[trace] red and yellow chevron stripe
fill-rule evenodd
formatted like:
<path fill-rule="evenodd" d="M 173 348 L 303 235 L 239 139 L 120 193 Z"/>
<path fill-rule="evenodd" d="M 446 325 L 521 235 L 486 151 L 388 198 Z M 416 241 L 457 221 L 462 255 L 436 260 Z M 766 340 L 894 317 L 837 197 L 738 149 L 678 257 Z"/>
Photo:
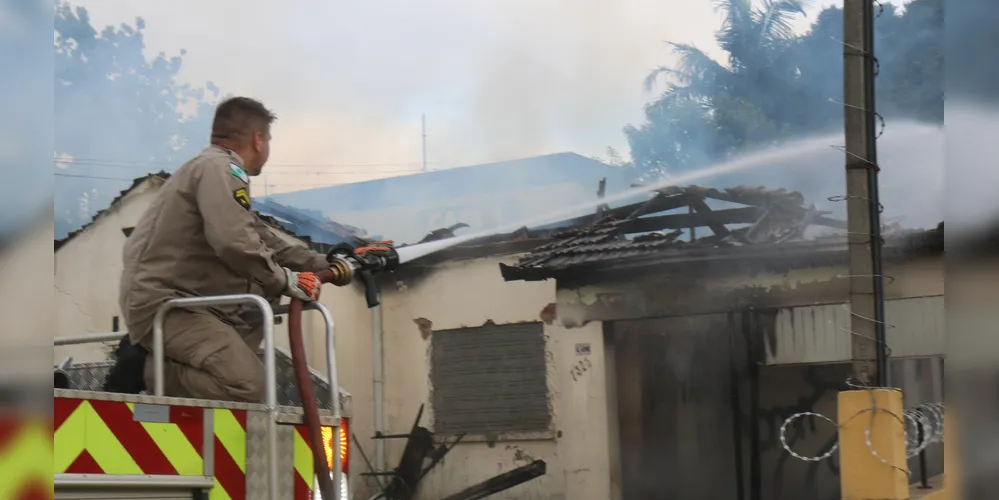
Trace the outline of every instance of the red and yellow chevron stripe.
<path fill-rule="evenodd" d="M 213 413 L 214 433 L 214 467 L 215 485 L 209 495 L 209 500 L 246 500 L 246 437 L 247 413 L 243 410 L 215 409 Z"/>
<path fill-rule="evenodd" d="M 203 408 L 168 406 L 168 422 L 139 422 L 133 416 L 133 403 L 55 397 L 54 406 L 55 473 L 105 474 L 202 475 L 204 470 L 203 453 Z"/>
<path fill-rule="evenodd" d="M 0 498 L 16 500 L 50 500 L 54 498 L 51 463 L 52 455 L 52 423 L 41 418 L 15 414 L 2 414 L 0 418 Z"/>
<path fill-rule="evenodd" d="M 294 466 L 295 472 L 293 494 L 294 500 L 311 500 L 315 478 L 313 458 L 308 440 L 308 426 L 295 426 L 294 441 Z"/>
<path fill-rule="evenodd" d="M 174 475 L 203 476 L 207 464 L 213 469 L 214 484 L 207 497 L 212 500 L 245 500 L 247 496 L 246 476 L 247 456 L 247 410 L 211 409 L 173 405 L 137 405 L 133 403 L 58 397 L 54 401 L 54 420 L 51 425 L 41 424 L 14 431 L 15 427 L 0 420 L 0 499 L 45 500 L 53 498 L 50 478 L 53 470 L 46 465 L 52 462 L 55 474 Z M 306 426 L 294 426 L 294 500 L 311 500 L 314 482 L 313 464 Z M 346 429 L 341 427 L 340 440 L 334 439 L 332 429 L 324 426 L 323 435 L 327 458 L 331 459 L 337 447 L 346 465 L 347 453 Z M 29 464 L 45 464 L 44 471 L 26 476 L 36 481 L 25 483 L 5 473 L 25 468 Z M 206 430 L 212 434 L 211 463 L 205 464 Z M 38 450 L 50 451 L 56 451 L 43 460 L 22 460 Z M 142 414 L 155 416 L 154 421 L 143 421 L 135 406 L 144 406 Z"/>

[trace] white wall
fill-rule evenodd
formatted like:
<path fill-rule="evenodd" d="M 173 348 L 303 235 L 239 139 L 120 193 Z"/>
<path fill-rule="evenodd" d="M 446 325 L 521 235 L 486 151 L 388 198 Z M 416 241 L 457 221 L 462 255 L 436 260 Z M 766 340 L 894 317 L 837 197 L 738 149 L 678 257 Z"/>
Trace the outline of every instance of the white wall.
<path fill-rule="evenodd" d="M 545 327 L 549 357 L 548 380 L 551 393 L 556 438 L 497 442 L 491 446 L 484 442 L 462 442 L 424 480 L 420 487 L 420 499 L 441 498 L 536 459 L 546 460 L 547 475 L 491 497 L 498 499 L 611 499 L 607 411 L 602 326 L 598 321 L 573 330 L 563 329 L 557 322 Z M 497 324 L 539 321 L 542 309 L 555 301 L 555 282 L 503 282 L 498 269 L 498 262 L 513 263 L 515 256 L 448 263 L 438 266 L 433 274 L 411 282 L 399 282 L 395 289 L 383 291 L 385 345 L 387 433 L 408 433 L 420 404 L 427 403 L 422 424 L 432 429 L 433 414 L 429 385 L 429 352 L 432 335 L 425 340 L 416 321 L 421 318 L 431 321 L 433 330 L 480 326 L 490 319 Z M 403 440 L 389 440 L 387 444 L 390 467 L 397 463 L 404 445 Z M 589 359 L 588 368 L 573 380 L 571 369 L 585 357 Z M 588 356 L 576 356 L 576 343 L 589 343 L 592 353 Z"/>
<path fill-rule="evenodd" d="M 111 332 L 113 317 L 120 316 L 118 301 L 119 280 L 122 268 L 122 250 L 126 237 L 121 229 L 134 226 L 149 204 L 162 180 L 154 179 L 141 185 L 129 193 L 111 210 L 102 215 L 83 231 L 64 244 L 54 255 L 55 262 L 54 295 L 56 322 L 56 336 Z M 108 358 L 101 345 L 90 344 L 55 348 L 55 363 L 72 354 L 75 363 L 102 361 Z M 121 331 L 127 329 L 123 321 L 119 319 Z"/>

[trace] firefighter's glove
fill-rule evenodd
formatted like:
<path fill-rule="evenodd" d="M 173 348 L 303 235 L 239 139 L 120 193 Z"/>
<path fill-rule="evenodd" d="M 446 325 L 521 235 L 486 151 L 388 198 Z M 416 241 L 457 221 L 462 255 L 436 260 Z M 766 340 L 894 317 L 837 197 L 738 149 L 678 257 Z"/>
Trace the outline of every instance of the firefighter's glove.
<path fill-rule="evenodd" d="M 294 272 L 285 268 L 287 283 L 285 294 L 292 298 L 307 302 L 315 301 L 319 299 L 321 286 L 322 284 L 317 276 L 311 272 Z"/>

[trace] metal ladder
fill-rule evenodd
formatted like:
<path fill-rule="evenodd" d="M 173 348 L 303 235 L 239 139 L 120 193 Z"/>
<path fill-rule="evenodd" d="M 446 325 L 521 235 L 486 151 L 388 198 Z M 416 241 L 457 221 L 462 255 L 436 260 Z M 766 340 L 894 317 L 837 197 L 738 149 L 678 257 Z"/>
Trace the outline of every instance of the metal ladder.
<path fill-rule="evenodd" d="M 264 329 L 265 405 L 268 416 L 267 423 L 268 499 L 273 500 L 280 498 L 278 489 L 277 398 L 276 351 L 274 335 L 275 313 L 269 302 L 260 296 L 252 294 L 235 294 L 217 296 L 171 299 L 161 306 L 154 317 L 152 347 L 154 377 L 153 396 L 165 398 L 163 374 L 164 369 L 163 326 L 166 315 L 173 309 L 186 309 L 217 306 L 251 304 L 256 306 L 262 314 Z M 115 477 L 113 481 L 96 475 L 86 478 L 72 477 L 68 474 L 55 474 L 54 488 L 113 487 L 128 489 L 153 487 L 176 491 L 181 494 L 186 491 L 210 489 L 213 485 L 212 476 L 184 478 L 179 476 L 166 478 L 147 476 L 128 478 Z M 326 306 L 318 302 L 303 303 L 303 310 L 318 310 L 324 319 L 327 356 L 327 368 L 334 426 L 333 435 L 338 437 L 340 422 L 342 417 L 336 365 L 334 316 Z M 63 346 L 120 340 L 127 332 L 117 332 L 58 337 L 54 338 L 54 346 Z M 340 452 L 333 452 L 334 500 L 341 500 L 341 472 L 342 468 Z M 280 306 L 277 314 L 287 314 L 287 306 Z M 198 498 L 184 495 L 176 498 Z"/>

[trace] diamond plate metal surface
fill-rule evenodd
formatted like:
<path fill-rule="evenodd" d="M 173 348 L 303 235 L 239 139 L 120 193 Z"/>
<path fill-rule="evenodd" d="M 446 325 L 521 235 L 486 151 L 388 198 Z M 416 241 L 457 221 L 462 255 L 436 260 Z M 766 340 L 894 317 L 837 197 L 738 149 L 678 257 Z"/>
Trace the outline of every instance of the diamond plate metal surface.
<path fill-rule="evenodd" d="M 70 387 L 75 390 L 101 392 L 104 381 L 113 366 L 113 360 L 103 362 L 75 364 L 65 368 L 70 381 Z M 300 407 L 301 405 L 290 356 L 279 348 L 276 352 L 277 398 L 279 406 Z M 314 392 L 320 409 L 331 409 L 329 385 L 325 378 L 310 369 Z M 351 399 L 351 395 L 340 387 L 340 399 L 342 411 L 346 415 L 350 415 L 349 410 Z"/>
<path fill-rule="evenodd" d="M 245 470 L 246 500 L 268 500 L 268 491 L 267 436 L 266 432 L 267 426 L 267 416 L 265 412 L 255 411 L 248 411 L 247 415 L 246 430 L 246 465 Z"/>
<path fill-rule="evenodd" d="M 278 484 L 279 498 L 282 500 L 294 500 L 294 434 L 294 427 L 287 425 L 280 425 L 278 428 L 278 444 L 277 457 L 279 470 L 278 471 Z"/>
<path fill-rule="evenodd" d="M 247 411 L 246 445 L 246 467 L 245 472 L 246 500 L 270 500 L 268 496 L 268 474 L 269 466 L 267 458 L 267 415 L 265 411 Z M 294 427 L 289 425 L 278 425 L 277 429 L 278 495 L 278 500 L 294 500 Z"/>

